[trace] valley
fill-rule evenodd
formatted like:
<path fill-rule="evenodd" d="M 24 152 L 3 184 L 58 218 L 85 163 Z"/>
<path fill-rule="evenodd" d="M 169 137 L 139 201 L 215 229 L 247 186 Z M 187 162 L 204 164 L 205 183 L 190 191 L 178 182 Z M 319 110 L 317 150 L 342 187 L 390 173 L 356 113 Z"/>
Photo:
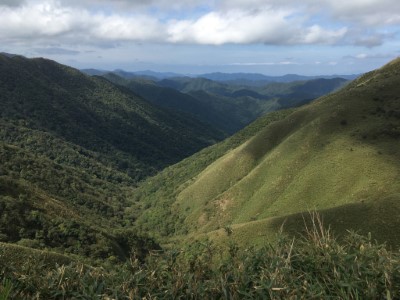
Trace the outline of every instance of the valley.
<path fill-rule="evenodd" d="M 124 86 L 158 106 L 170 109 L 193 116 L 201 121 L 209 124 L 229 135 L 233 134 L 265 113 L 281 109 L 303 105 L 317 98 L 340 88 L 346 84 L 347 79 L 335 77 L 331 78 L 320 78 L 294 77 L 293 81 L 281 82 L 283 79 L 279 77 L 272 77 L 262 81 L 251 80 L 244 78 L 236 77 L 235 81 L 223 81 L 207 79 L 207 76 L 213 78 L 212 74 L 205 74 L 198 77 L 188 77 L 176 76 L 158 79 L 153 77 L 142 77 L 138 74 L 118 72 L 109 72 L 101 75 L 114 83 Z"/>
<path fill-rule="evenodd" d="M 371 298 L 388 294 L 392 300 L 399 296 L 400 198 L 400 59 L 395 60 L 380 68 L 356 78 L 309 78 L 291 75 L 275 78 L 252 74 L 208 74 L 195 78 L 167 72 L 159 79 L 156 73 L 103 72 L 98 70 L 78 70 L 47 59 L 0 54 L 0 276 L 0 296 L 8 289 L 17 298 L 33 298 L 36 292 L 48 299 L 73 298 L 83 294 L 91 299 L 182 298 L 263 298 L 274 299 L 333 295 L 342 298 L 347 295 Z M 354 271 L 373 266 L 375 273 Z M 344 290 L 341 283 L 354 281 L 354 285 Z M 336 278 L 326 287 L 322 284 L 331 278 Z M 331 274 L 339 265 L 344 271 Z M 321 271 L 326 264 L 332 269 Z"/>

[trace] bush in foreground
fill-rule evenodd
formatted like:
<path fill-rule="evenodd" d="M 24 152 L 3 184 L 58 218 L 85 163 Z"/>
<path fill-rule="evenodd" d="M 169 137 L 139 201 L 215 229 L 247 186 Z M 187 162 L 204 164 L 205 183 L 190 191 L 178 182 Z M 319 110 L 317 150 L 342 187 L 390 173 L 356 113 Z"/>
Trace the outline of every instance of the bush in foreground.
<path fill-rule="evenodd" d="M 86 299 L 210 299 L 250 299 L 254 298 L 271 299 L 322 298 L 365 299 L 400 299 L 400 257 L 399 252 L 388 251 L 384 245 L 379 245 L 371 241 L 371 237 L 365 237 L 352 233 L 339 242 L 317 222 L 313 222 L 312 228 L 308 228 L 304 237 L 293 239 L 282 236 L 275 245 L 259 249 L 240 250 L 234 245 L 230 245 L 228 251 L 217 250 L 210 243 L 199 243 L 186 251 L 171 251 L 164 253 L 153 253 L 143 263 L 133 257 L 126 265 L 116 267 L 93 268 L 79 264 L 63 265 L 52 269 L 32 265 L 29 261 L 17 270 L 13 269 L 4 261 L 0 261 L 0 298 L 65 299 L 77 298 Z"/>

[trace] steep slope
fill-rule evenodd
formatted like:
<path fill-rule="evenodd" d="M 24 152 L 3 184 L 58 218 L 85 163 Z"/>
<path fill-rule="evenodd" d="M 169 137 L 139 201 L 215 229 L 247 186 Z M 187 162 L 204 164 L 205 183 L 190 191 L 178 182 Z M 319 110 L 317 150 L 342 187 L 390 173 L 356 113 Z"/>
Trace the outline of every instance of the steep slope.
<path fill-rule="evenodd" d="M 126 208 L 131 205 L 126 195 L 131 193 L 138 181 L 216 141 L 222 135 L 210 127 L 195 120 L 154 107 L 128 90 L 114 85 L 105 79 L 87 76 L 74 69 L 43 59 L 29 59 L 19 56 L 0 56 L 0 240 L 38 248 L 50 248 L 71 253 L 99 258 L 116 257 L 128 257 L 131 250 L 157 246 L 150 241 L 122 228 L 132 222 L 135 212 L 131 210 L 128 219 L 123 219 Z"/>
<path fill-rule="evenodd" d="M 127 156 L 142 168 L 160 168 L 177 161 L 214 142 L 220 136 L 211 129 L 193 120 L 165 112 L 150 105 L 145 101 L 126 90 L 119 88 L 99 77 L 88 77 L 76 70 L 42 59 L 27 60 L 21 57 L 8 58 L 1 55 L 1 63 L 0 67 L 2 99 L 1 104 L 2 118 L 11 123 L 23 124 L 28 127 L 52 133 L 70 142 L 112 157 Z M 179 143 L 184 146 L 178 148 Z"/>
<path fill-rule="evenodd" d="M 194 233 L 208 233 L 217 240 L 228 235 L 219 229 L 230 225 L 234 233 L 229 235 L 245 243 L 250 241 L 257 242 L 276 232 L 284 220 L 288 219 L 289 229 L 301 228 L 302 218 L 299 214 L 315 209 L 322 212 L 333 227 L 339 231 L 351 228 L 373 232 L 375 238 L 382 239 L 396 246 L 400 245 L 399 235 L 393 229 L 400 225 L 400 184 L 398 180 L 400 168 L 399 152 L 400 144 L 400 59 L 363 76 L 339 91 L 289 113 L 281 113 L 279 120 L 267 123 L 253 135 L 249 133 L 245 142 L 216 156 L 206 164 L 196 168 L 196 159 L 187 159 L 185 169 L 195 171 L 171 185 L 165 193 L 170 201 L 162 204 L 177 218 L 175 224 L 170 227 L 175 234 Z M 149 224 L 150 215 L 157 211 L 157 203 L 151 202 L 151 196 L 142 196 L 143 201 L 153 203 L 154 207 L 145 212 L 138 223 Z M 146 184 L 162 180 L 161 174 L 143 185 L 139 190 L 146 190 Z M 211 156 L 220 146 L 217 145 L 209 149 Z M 179 165 L 164 171 L 173 173 Z"/>

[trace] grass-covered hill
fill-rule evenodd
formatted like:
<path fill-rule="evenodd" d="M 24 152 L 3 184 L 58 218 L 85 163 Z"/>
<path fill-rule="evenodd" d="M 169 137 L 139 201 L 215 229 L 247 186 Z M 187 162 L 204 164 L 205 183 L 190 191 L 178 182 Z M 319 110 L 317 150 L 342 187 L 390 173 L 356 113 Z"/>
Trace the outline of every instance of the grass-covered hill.
<path fill-rule="evenodd" d="M 0 241 L 12 243 L 41 249 L 45 248 L 97 258 L 127 258 L 131 249 L 158 247 L 146 238 L 138 237 L 134 231 L 121 230 L 134 220 L 135 211 L 131 211 L 128 218 L 124 219 L 126 207 L 130 205 L 126 194 L 131 194 L 138 181 L 181 159 L 213 143 L 223 136 L 218 131 L 193 119 L 157 108 L 128 90 L 114 85 L 102 77 L 90 77 L 74 69 L 46 59 L 29 59 L 19 56 L 0 56 Z"/>
<path fill-rule="evenodd" d="M 318 210 L 335 231 L 341 233 L 348 229 L 354 229 L 366 233 L 371 232 L 374 238 L 396 247 L 400 246 L 399 229 L 400 221 L 400 183 L 399 179 L 400 163 L 400 60 L 398 59 L 381 68 L 364 75 L 337 92 L 320 98 L 314 102 L 296 109 L 268 114 L 251 125 L 225 141 L 202 151 L 174 166 L 170 167 L 142 184 L 136 193 L 137 201 L 142 201 L 148 207 L 137 221 L 137 225 L 158 235 L 172 236 L 176 235 L 197 236 L 206 235 L 217 241 L 232 239 L 244 244 L 264 243 L 272 237 L 285 221 L 284 230 L 295 231 L 303 226 L 302 214 L 312 210 Z"/>

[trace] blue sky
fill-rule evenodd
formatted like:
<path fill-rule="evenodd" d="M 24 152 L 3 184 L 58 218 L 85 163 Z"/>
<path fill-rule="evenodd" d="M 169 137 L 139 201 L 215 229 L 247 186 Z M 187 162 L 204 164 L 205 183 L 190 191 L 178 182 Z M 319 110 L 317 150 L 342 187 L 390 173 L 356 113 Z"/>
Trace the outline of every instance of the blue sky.
<path fill-rule="evenodd" d="M 188 0 L 179 1 L 159 0 L 0 0 L 0 51 L 20 54 L 30 57 L 43 56 L 78 68 L 121 69 L 132 71 L 149 69 L 153 70 L 195 74 L 209 72 L 254 72 L 272 75 L 294 73 L 307 75 L 328 74 L 356 74 L 374 69 L 400 55 L 400 0 Z"/>

